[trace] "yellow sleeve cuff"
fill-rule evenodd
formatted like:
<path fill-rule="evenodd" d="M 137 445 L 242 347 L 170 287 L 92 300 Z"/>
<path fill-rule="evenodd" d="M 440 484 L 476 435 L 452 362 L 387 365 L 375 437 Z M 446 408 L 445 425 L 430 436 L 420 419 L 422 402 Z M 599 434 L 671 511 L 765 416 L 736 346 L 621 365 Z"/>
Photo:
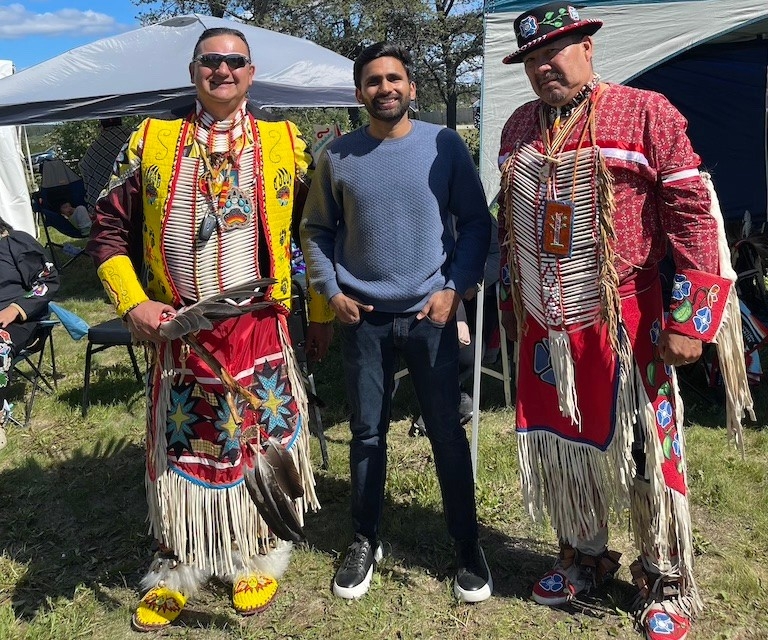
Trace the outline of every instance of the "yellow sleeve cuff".
<path fill-rule="evenodd" d="M 335 319 L 335 315 L 329 304 L 324 296 L 316 291 L 313 287 L 309 286 L 307 290 L 307 296 L 308 318 L 310 322 L 325 323 L 331 322 Z"/>
<path fill-rule="evenodd" d="M 149 299 L 141 285 L 129 257 L 124 255 L 118 255 L 107 260 L 98 267 L 97 273 L 111 302 L 115 307 L 118 315 L 122 317 L 139 304 Z"/>

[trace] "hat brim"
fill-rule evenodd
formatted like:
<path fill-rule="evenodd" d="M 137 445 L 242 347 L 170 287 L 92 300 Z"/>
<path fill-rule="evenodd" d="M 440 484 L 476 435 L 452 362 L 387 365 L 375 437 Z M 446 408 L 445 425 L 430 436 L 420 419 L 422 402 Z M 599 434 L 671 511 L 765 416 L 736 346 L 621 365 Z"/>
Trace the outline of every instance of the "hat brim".
<path fill-rule="evenodd" d="M 603 21 L 595 19 L 585 19 L 560 28 L 559 28 L 529 42 L 519 49 L 503 58 L 502 62 L 505 64 L 513 64 L 522 62 L 523 57 L 529 53 L 551 42 L 552 41 L 573 33 L 582 33 L 586 35 L 592 35 L 603 26 Z"/>

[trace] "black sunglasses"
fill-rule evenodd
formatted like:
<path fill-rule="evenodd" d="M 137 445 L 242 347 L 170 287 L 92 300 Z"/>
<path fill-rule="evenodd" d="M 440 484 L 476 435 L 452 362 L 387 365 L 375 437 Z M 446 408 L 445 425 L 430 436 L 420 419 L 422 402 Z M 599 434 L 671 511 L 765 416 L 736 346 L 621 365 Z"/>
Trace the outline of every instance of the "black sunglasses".
<path fill-rule="evenodd" d="M 250 58 L 242 54 L 203 53 L 196 56 L 192 61 L 200 63 L 203 66 L 213 70 L 218 69 L 221 65 L 224 61 L 230 70 L 243 68 L 251 62 Z"/>

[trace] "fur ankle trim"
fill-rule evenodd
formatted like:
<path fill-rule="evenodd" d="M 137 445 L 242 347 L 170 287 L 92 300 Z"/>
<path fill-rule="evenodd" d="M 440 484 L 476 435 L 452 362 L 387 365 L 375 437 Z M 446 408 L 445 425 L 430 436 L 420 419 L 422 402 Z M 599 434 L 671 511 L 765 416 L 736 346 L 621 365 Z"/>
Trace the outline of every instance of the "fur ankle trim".
<path fill-rule="evenodd" d="M 294 543 L 278 540 L 268 554 L 258 554 L 250 558 L 243 558 L 239 552 L 233 555 L 234 572 L 221 575 L 221 579 L 234 583 L 238 578 L 255 573 L 265 574 L 273 578 L 278 579 L 282 577 L 287 569 Z"/>
<path fill-rule="evenodd" d="M 147 574 L 142 578 L 141 583 L 142 590 L 148 591 L 156 587 L 164 587 L 181 593 L 188 597 L 193 596 L 208 579 L 210 575 L 198 568 L 187 565 L 166 554 L 157 553 Z"/>

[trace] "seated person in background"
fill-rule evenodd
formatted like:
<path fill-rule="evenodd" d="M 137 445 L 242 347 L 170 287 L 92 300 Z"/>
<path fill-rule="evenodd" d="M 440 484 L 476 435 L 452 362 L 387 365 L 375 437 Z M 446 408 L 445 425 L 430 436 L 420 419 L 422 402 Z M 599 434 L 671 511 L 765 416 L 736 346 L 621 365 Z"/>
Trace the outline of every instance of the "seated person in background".
<path fill-rule="evenodd" d="M 10 410 L 6 396 L 10 380 L 13 358 L 35 337 L 36 321 L 48 314 L 48 303 L 59 288 L 59 276 L 53 264 L 49 262 L 41 245 L 31 236 L 25 232 L 15 230 L 0 217 L 0 449 L 6 445 L 6 436 L 3 428 Z"/>
<path fill-rule="evenodd" d="M 81 204 L 75 207 L 68 201 L 64 201 L 59 208 L 59 212 L 79 231 L 81 235 L 86 236 L 90 234 L 92 220 L 87 208 Z"/>

